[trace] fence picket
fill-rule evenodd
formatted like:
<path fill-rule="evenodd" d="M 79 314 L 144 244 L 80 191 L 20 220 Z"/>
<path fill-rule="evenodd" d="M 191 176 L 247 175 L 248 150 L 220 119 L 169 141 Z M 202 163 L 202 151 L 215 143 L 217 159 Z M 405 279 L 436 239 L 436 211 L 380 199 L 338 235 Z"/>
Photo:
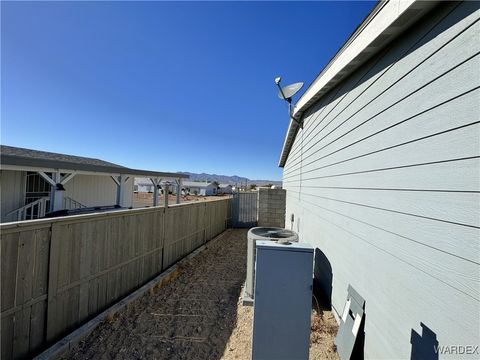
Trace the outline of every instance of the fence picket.
<path fill-rule="evenodd" d="M 228 221 L 229 199 L 223 200 L 177 205 L 166 208 L 139 209 L 88 215 L 0 224 L 2 290 L 1 295 L 1 359 L 7 359 L 32 356 L 42 348 L 55 341 L 99 312 L 160 273 L 175 262 L 182 258 L 225 229 Z"/>

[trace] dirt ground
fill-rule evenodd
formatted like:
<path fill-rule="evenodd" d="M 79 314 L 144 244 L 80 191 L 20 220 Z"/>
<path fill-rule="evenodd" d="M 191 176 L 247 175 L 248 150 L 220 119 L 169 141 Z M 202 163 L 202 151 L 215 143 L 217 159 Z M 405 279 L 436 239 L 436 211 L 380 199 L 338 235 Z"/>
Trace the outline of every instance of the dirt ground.
<path fill-rule="evenodd" d="M 313 309 L 312 313 L 311 324 L 310 349 L 309 360 L 340 360 L 334 344 L 334 338 L 338 330 L 338 326 L 334 317 L 330 311 L 320 310 L 320 313 Z M 237 309 L 237 322 L 227 344 L 221 360 L 246 360 L 251 358 L 252 345 L 251 341 L 252 337 L 253 323 L 253 307 L 249 306 L 242 306 L 240 300 Z"/>
<path fill-rule="evenodd" d="M 135 208 L 148 207 L 153 206 L 153 193 L 133 193 L 133 201 L 132 207 Z M 229 197 L 229 195 L 208 196 L 182 195 L 181 198 L 181 203 L 208 201 L 216 200 Z M 176 204 L 176 195 L 169 195 L 169 204 Z M 164 197 L 159 195 L 158 205 L 163 207 L 164 203 Z"/>
<path fill-rule="evenodd" d="M 179 276 L 159 289 L 144 296 L 133 303 L 102 324 L 83 341 L 71 350 L 67 357 L 73 359 L 138 359 L 142 358 L 155 359 L 250 359 L 253 312 L 253 308 L 241 305 L 241 289 L 246 275 L 246 230 L 234 230 L 230 229 L 210 244 L 204 251 L 188 261 L 180 262 Z M 317 316 L 315 311 L 312 315 L 312 327 L 310 359 L 338 359 L 333 343 L 333 337 L 337 330 L 335 321 L 329 312 L 324 312 L 322 317 Z"/>

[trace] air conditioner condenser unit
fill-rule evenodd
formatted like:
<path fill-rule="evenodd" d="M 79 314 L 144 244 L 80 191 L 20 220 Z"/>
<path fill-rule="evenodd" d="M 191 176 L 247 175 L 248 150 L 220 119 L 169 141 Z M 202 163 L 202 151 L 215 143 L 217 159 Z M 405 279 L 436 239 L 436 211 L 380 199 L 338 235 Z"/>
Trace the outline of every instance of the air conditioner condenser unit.
<path fill-rule="evenodd" d="M 269 241 L 257 241 L 256 246 L 257 250 L 254 297 L 254 309 L 252 355 L 252 360 L 308 360 L 309 354 L 312 296 L 313 270 L 313 260 L 314 248 L 308 244 L 294 242 L 286 244 Z"/>
<path fill-rule="evenodd" d="M 280 243 L 287 243 L 298 242 L 298 236 L 296 232 L 282 228 L 268 227 L 254 227 L 248 231 L 247 237 L 248 241 L 247 250 L 247 268 L 246 281 L 244 290 L 243 301 L 243 305 L 252 305 L 254 300 L 255 272 L 256 246 L 256 241 L 272 241 Z"/>

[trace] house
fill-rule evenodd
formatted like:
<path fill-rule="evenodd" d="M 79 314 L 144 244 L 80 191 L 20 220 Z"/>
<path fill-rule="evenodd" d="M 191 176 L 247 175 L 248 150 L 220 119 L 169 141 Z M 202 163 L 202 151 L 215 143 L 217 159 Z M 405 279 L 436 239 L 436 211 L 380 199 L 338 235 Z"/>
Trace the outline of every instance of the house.
<path fill-rule="evenodd" d="M 286 225 L 296 231 L 302 240 L 316 247 L 315 263 L 316 285 L 338 316 L 342 316 L 349 284 L 365 299 L 365 321 L 357 334 L 364 335 L 364 355 L 369 359 L 406 358 L 439 358 L 435 346 L 460 346 L 465 356 L 478 357 L 478 353 L 467 355 L 465 347 L 478 344 L 480 288 L 479 248 L 480 161 L 479 125 L 480 103 L 480 2 L 430 2 L 410 1 L 380 1 L 298 100 L 286 134 L 279 164 L 283 169 L 283 187 L 287 190 Z"/>
<path fill-rule="evenodd" d="M 218 187 L 218 194 L 231 194 L 233 193 L 233 189 L 232 185 L 228 184 L 219 184 Z"/>
<path fill-rule="evenodd" d="M 208 196 L 217 195 L 218 183 L 214 182 L 203 182 L 187 181 L 183 181 L 182 188 L 186 194 L 195 195 Z"/>
<path fill-rule="evenodd" d="M 39 218 L 50 212 L 67 209 L 98 207 L 116 205 L 120 207 L 131 207 L 134 181 L 135 176 L 149 177 L 153 183 L 171 179 L 180 182 L 186 175 L 145 170 L 132 169 L 102 160 L 71 155 L 54 153 L 2 145 L 0 150 L 1 210 L 1 222 Z"/>
<path fill-rule="evenodd" d="M 135 178 L 134 185 L 134 192 L 141 192 L 152 193 L 154 190 L 154 185 L 149 178 Z"/>

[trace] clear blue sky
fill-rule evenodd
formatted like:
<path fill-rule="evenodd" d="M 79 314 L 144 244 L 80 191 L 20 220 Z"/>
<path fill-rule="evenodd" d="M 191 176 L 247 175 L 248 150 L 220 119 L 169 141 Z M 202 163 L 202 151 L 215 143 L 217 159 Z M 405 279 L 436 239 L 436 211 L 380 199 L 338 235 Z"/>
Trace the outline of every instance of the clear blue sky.
<path fill-rule="evenodd" d="M 374 2 L 140 2 L 1 2 L 1 144 L 99 158 L 131 167 L 164 171 L 187 171 L 246 176 L 252 179 L 281 180 L 281 172 L 277 164 L 288 122 L 286 105 L 278 99 L 273 79 L 280 74 L 286 83 L 302 81 L 309 85 L 372 8 Z"/>

